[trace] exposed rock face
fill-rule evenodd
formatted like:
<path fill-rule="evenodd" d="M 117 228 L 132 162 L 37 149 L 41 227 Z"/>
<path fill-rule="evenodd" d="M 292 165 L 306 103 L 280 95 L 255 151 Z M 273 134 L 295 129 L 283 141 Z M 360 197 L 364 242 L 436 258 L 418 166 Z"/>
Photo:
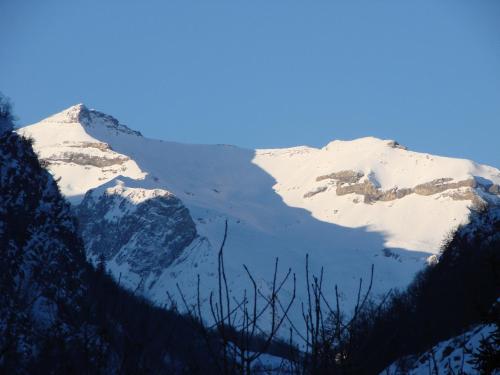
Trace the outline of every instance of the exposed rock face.
<path fill-rule="evenodd" d="M 97 167 L 101 168 L 119 165 L 123 164 L 130 159 L 121 155 L 117 155 L 117 157 L 112 157 L 98 156 L 75 152 L 75 153 L 65 152 L 59 155 L 55 155 L 46 159 L 50 164 L 55 162 L 72 163 L 80 165 L 88 165 Z"/>
<path fill-rule="evenodd" d="M 130 160 L 127 156 L 119 154 L 113 151 L 109 145 L 103 142 L 80 142 L 72 143 L 66 142 L 65 146 L 69 148 L 74 148 L 80 150 L 80 152 L 69 150 L 54 154 L 43 159 L 50 164 L 57 163 L 72 163 L 80 165 L 89 165 L 101 168 L 119 165 L 123 164 Z"/>
<path fill-rule="evenodd" d="M 132 131 L 112 117 L 93 110 L 88 109 L 82 105 L 77 105 L 50 117 L 35 125 L 35 129 L 44 133 L 42 137 L 36 137 L 35 148 L 39 158 L 49 169 L 53 175 L 60 178 L 58 185 L 62 193 L 74 203 L 80 202 L 87 191 L 120 176 L 137 179 L 143 179 L 145 174 L 130 156 L 116 151 L 106 141 L 106 137 L 123 137 L 132 142 L 142 139 L 139 132 Z M 19 133 L 28 137 L 34 134 L 25 133 L 22 128 Z M 98 138 L 91 136 L 96 134 Z"/>
<path fill-rule="evenodd" d="M 481 210 L 487 207 L 488 203 L 482 198 L 472 189 L 466 190 L 458 190 L 444 193 L 443 195 L 449 197 L 454 200 L 468 200 L 472 202 L 472 208 L 476 210 Z"/>
<path fill-rule="evenodd" d="M 113 151 L 109 145 L 103 142 L 73 142 L 65 141 L 58 152 L 43 158 L 49 165 L 55 163 L 72 163 L 80 165 L 86 165 L 101 168 L 115 166 L 120 166 L 131 159 Z M 113 117 L 94 110 L 89 109 L 82 104 L 78 104 L 61 113 L 53 116 L 45 121 L 50 122 L 57 122 L 63 124 L 68 124 L 79 123 L 88 128 L 94 128 L 98 127 L 116 132 L 141 136 L 141 133 L 130 129 Z M 72 148 L 80 150 L 73 152 Z"/>
<path fill-rule="evenodd" d="M 327 175 L 318 176 L 315 181 L 333 180 L 336 184 L 336 194 L 340 196 L 350 194 L 356 194 L 364 196 L 364 203 L 373 203 L 379 201 L 391 201 L 402 198 L 410 194 L 414 194 L 428 196 L 446 192 L 445 196 L 449 197 L 454 200 L 470 200 L 474 209 L 483 209 L 487 203 L 478 193 L 475 189 L 479 189 L 490 194 L 496 195 L 500 194 L 500 186 L 494 184 L 490 185 L 479 184 L 474 178 L 459 181 L 455 181 L 451 178 L 443 178 L 437 179 L 409 188 L 401 188 L 397 187 L 387 190 L 383 190 L 379 188 L 368 178 L 361 182 L 359 182 L 364 176 L 363 172 L 348 170 L 331 173 Z M 304 194 L 304 198 L 310 198 L 317 194 L 327 190 L 327 186 L 321 186 L 314 190 Z"/>
<path fill-rule="evenodd" d="M 341 195 L 352 194 L 352 193 L 364 196 L 365 203 L 376 199 L 380 195 L 380 191 L 375 187 L 373 183 L 367 180 L 361 183 L 351 184 L 345 185 L 338 182 L 336 191 L 337 195 Z"/>
<path fill-rule="evenodd" d="M 350 170 L 343 170 L 345 171 L 336 172 L 326 175 L 318 176 L 316 179 L 318 182 L 323 180 L 332 179 L 336 180 L 343 183 L 356 183 L 365 175 L 361 172 L 358 172 Z"/>
<path fill-rule="evenodd" d="M 403 150 L 407 150 L 407 147 L 400 144 L 396 141 L 391 141 L 387 143 L 388 146 L 392 148 L 402 149 Z"/>
<path fill-rule="evenodd" d="M 389 201 L 402 198 L 414 192 L 411 188 L 399 188 L 395 187 L 395 188 L 382 192 L 382 193 L 378 199 L 378 200 L 385 201 Z"/>
<path fill-rule="evenodd" d="M 457 189 L 461 187 L 467 187 L 476 188 L 478 183 L 473 179 L 469 179 L 461 181 L 453 182 L 453 178 L 441 178 L 422 184 L 415 186 L 413 189 L 416 194 L 423 195 L 433 195 L 451 189 Z"/>
<path fill-rule="evenodd" d="M 58 114 L 57 114 L 45 120 L 48 122 L 67 123 L 80 123 L 86 127 L 92 128 L 95 126 L 103 126 L 118 133 L 122 133 L 139 136 L 143 135 L 138 131 L 133 130 L 122 124 L 114 117 L 92 109 L 88 109 L 84 104 L 77 104 Z"/>
<path fill-rule="evenodd" d="M 69 147 L 78 148 L 93 148 L 97 149 L 101 151 L 108 151 L 112 150 L 110 146 L 107 144 L 103 142 L 78 142 L 72 143 L 66 142 L 63 144 L 69 144 L 69 145 Z"/>
<path fill-rule="evenodd" d="M 303 197 L 305 198 L 309 198 L 319 193 L 326 191 L 329 188 L 326 186 L 321 186 L 316 189 L 312 191 L 305 193 Z"/>
<path fill-rule="evenodd" d="M 98 257 L 103 256 L 107 260 L 113 260 L 119 265 L 127 263 L 131 271 L 143 277 L 153 274 L 158 274 L 174 261 L 182 252 L 197 236 L 196 228 L 188 210 L 179 199 L 167 191 L 159 189 L 147 189 L 126 187 L 119 183 L 118 185 L 89 191 L 76 210 L 80 223 L 82 236 L 85 242 L 88 256 Z"/>
<path fill-rule="evenodd" d="M 371 203 L 377 201 L 389 201 L 402 198 L 407 195 L 413 193 L 412 189 L 405 188 L 399 189 L 400 188 L 395 188 L 385 191 L 378 189 L 370 180 L 365 180 L 364 182 L 355 184 L 345 185 L 341 183 L 337 184 L 336 193 L 338 195 L 343 195 L 355 193 L 364 197 L 364 203 Z"/>

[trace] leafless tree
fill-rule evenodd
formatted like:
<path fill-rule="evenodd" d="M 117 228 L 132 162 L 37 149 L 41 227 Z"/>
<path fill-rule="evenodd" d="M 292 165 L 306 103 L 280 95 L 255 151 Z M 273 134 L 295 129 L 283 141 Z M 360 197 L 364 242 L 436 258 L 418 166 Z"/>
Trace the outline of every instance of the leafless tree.
<path fill-rule="evenodd" d="M 322 267 L 319 276 L 311 275 L 309 265 L 309 256 L 306 254 L 306 277 L 307 299 L 301 303 L 301 311 L 305 329 L 303 330 L 298 329 L 295 323 L 289 320 L 292 331 L 299 339 L 290 340 L 290 343 L 301 342 L 304 348 L 303 354 L 297 360 L 294 373 L 301 374 L 349 374 L 354 372 L 353 351 L 358 344 L 357 325 L 361 314 L 369 300 L 370 294 L 372 289 L 374 269 L 372 265 L 368 287 L 363 292 L 363 279 L 359 280 L 356 302 L 352 316 L 344 316 L 339 296 L 339 290 L 336 284 L 333 289 L 334 303 L 329 302 L 324 284 L 324 271 Z M 379 306 L 385 302 L 385 297 Z"/>
<path fill-rule="evenodd" d="M 184 305 L 189 315 L 195 319 L 202 331 L 202 335 L 206 341 L 208 349 L 222 374 L 251 374 L 255 363 L 262 354 L 267 352 L 283 325 L 296 298 L 296 278 L 290 268 L 283 277 L 279 278 L 279 260 L 275 259 L 273 279 L 269 292 L 263 291 L 258 284 L 247 266 L 242 265 L 248 278 L 250 287 L 243 292 L 243 296 L 236 296 L 231 293 L 228 283 L 224 262 L 224 252 L 228 231 L 226 220 L 223 240 L 218 253 L 217 290 L 209 292 L 208 305 L 210 312 L 210 324 L 202 315 L 203 305 L 201 295 L 199 274 L 197 281 L 197 300 L 194 306 L 188 303 L 184 293 L 178 284 L 177 287 Z M 288 283 L 292 283 L 292 295 L 286 301 L 282 301 L 281 294 L 283 287 Z"/>

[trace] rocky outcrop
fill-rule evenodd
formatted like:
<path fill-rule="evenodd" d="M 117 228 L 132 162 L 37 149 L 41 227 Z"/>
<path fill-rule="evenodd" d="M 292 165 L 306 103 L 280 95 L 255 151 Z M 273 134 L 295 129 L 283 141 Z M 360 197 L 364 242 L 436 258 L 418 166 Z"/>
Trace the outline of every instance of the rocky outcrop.
<path fill-rule="evenodd" d="M 326 186 L 321 186 L 317 188 L 316 189 L 306 193 L 302 196 L 305 198 L 309 198 L 314 196 L 314 195 L 318 194 L 327 190 L 329 188 Z"/>
<path fill-rule="evenodd" d="M 62 143 L 64 144 L 62 145 L 68 145 L 68 147 L 77 148 L 92 148 L 97 149 L 101 151 L 108 151 L 112 150 L 110 146 L 106 143 L 102 142 L 87 142 L 71 143 L 67 141 Z"/>
<path fill-rule="evenodd" d="M 477 184 L 474 179 L 470 179 L 454 182 L 452 178 L 441 178 L 422 184 L 418 185 L 413 188 L 414 192 L 419 195 L 432 195 L 443 192 L 450 189 L 457 189 L 463 187 L 477 188 Z"/>
<path fill-rule="evenodd" d="M 388 201 L 396 199 L 400 199 L 414 192 L 411 188 L 400 188 L 396 187 L 392 189 L 384 192 L 381 196 L 379 200 Z"/>
<path fill-rule="evenodd" d="M 351 184 L 346 185 L 342 183 L 337 183 L 336 194 L 339 195 L 356 194 L 364 196 L 365 203 L 370 202 L 368 201 L 376 200 L 381 193 L 369 180 L 365 180 L 365 181 L 361 183 Z"/>
<path fill-rule="evenodd" d="M 467 200 L 472 202 L 472 208 L 476 210 L 481 210 L 487 207 L 487 202 L 482 198 L 474 191 L 471 189 L 462 191 L 458 190 L 459 191 L 444 192 L 443 196 L 449 197 L 453 200 L 459 201 L 462 200 Z"/>
<path fill-rule="evenodd" d="M 405 150 L 407 150 L 407 147 L 400 144 L 396 141 L 392 140 L 393 141 L 389 141 L 387 144 L 389 147 L 394 148 Z"/>
<path fill-rule="evenodd" d="M 129 158 L 121 155 L 114 157 L 97 156 L 83 153 L 77 153 L 65 152 L 58 155 L 54 155 L 50 157 L 45 159 L 49 164 L 57 162 L 78 164 L 79 165 L 87 165 L 94 166 L 100 168 L 108 167 L 123 164 L 130 160 Z"/>
<path fill-rule="evenodd" d="M 358 172 L 350 170 L 343 170 L 345 171 L 336 172 L 329 174 L 316 177 L 316 181 L 320 181 L 330 179 L 336 180 L 342 183 L 356 183 L 365 175 L 361 172 Z"/>
<path fill-rule="evenodd" d="M 121 124 L 117 119 L 112 116 L 103 113 L 92 109 L 89 109 L 82 105 L 81 105 L 80 109 L 79 122 L 85 126 L 91 128 L 95 126 L 104 126 L 109 130 L 113 131 L 117 134 L 119 133 L 131 135 L 136 136 L 143 136 L 140 132 L 131 129 L 125 125 Z"/>
<path fill-rule="evenodd" d="M 385 191 L 378 189 L 370 180 L 366 180 L 361 183 L 346 185 L 342 184 L 338 184 L 336 190 L 336 195 L 343 195 L 355 193 L 364 197 L 364 203 L 370 203 L 378 201 L 389 201 L 402 198 L 414 192 L 411 188 L 395 188 Z"/>
<path fill-rule="evenodd" d="M 131 271 L 144 278 L 152 274 L 158 274 L 168 267 L 197 236 L 196 228 L 188 210 L 181 201 L 168 191 L 160 189 L 150 189 L 126 187 L 119 181 L 112 181 L 104 187 L 89 191 L 79 206 L 75 210 L 80 222 L 80 228 L 88 256 L 96 258 L 104 257 L 107 261 L 114 261 L 117 265 L 127 264 Z"/>
<path fill-rule="evenodd" d="M 500 195 L 500 186 L 494 184 L 488 185 L 480 184 L 473 178 L 457 181 L 455 181 L 451 178 L 443 178 L 437 179 L 418 185 L 414 187 L 404 188 L 395 187 L 388 190 L 383 190 L 377 187 L 375 183 L 368 178 L 361 182 L 359 181 L 365 176 L 362 172 L 350 170 L 345 170 L 324 175 L 318 176 L 315 181 L 333 180 L 336 185 L 336 194 L 340 196 L 350 194 L 355 194 L 363 196 L 364 202 L 368 204 L 380 201 L 391 201 L 402 198 L 408 195 L 413 194 L 428 196 L 446 192 L 445 196 L 449 197 L 454 200 L 470 200 L 474 209 L 483 209 L 487 203 L 474 189 L 479 189 L 490 194 Z M 324 185 L 314 190 L 304 194 L 304 198 L 309 198 L 328 189 Z"/>

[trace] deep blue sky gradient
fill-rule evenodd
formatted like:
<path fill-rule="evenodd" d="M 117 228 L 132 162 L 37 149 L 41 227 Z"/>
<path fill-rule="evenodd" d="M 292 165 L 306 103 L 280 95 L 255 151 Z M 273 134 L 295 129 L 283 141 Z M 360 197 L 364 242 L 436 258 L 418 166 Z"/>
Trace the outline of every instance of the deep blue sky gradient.
<path fill-rule="evenodd" d="M 397 140 L 414 150 L 467 158 L 500 167 L 500 0 L 363 1 L 205 1 L 1 0 L 0 5 L 0 89 L 14 101 L 20 125 L 31 123 L 79 102 L 115 116 L 124 123 L 150 137 L 192 143 L 227 143 L 254 148 L 301 145 L 322 146 L 334 139 L 347 139 L 370 135 Z"/>

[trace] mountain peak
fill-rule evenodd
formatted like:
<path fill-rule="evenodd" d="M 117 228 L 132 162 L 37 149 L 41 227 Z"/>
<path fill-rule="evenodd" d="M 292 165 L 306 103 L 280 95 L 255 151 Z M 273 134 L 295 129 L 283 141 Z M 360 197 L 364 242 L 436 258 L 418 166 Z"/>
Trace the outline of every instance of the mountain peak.
<path fill-rule="evenodd" d="M 81 122 L 82 118 L 88 115 L 88 109 L 83 103 L 79 103 L 49 117 L 45 121 L 49 122 L 68 123 L 77 123 Z"/>
<path fill-rule="evenodd" d="M 117 119 L 112 116 L 96 110 L 90 109 L 83 103 L 79 103 L 68 108 L 42 121 L 42 122 L 57 123 L 61 123 L 65 124 L 70 123 L 76 123 L 81 125 L 88 129 L 105 129 L 118 133 L 140 136 L 143 136 L 139 131 L 135 131 L 120 123 Z"/>
<path fill-rule="evenodd" d="M 79 103 L 70 107 L 63 111 L 75 110 L 80 111 L 84 111 L 88 110 L 88 109 L 84 103 Z"/>

